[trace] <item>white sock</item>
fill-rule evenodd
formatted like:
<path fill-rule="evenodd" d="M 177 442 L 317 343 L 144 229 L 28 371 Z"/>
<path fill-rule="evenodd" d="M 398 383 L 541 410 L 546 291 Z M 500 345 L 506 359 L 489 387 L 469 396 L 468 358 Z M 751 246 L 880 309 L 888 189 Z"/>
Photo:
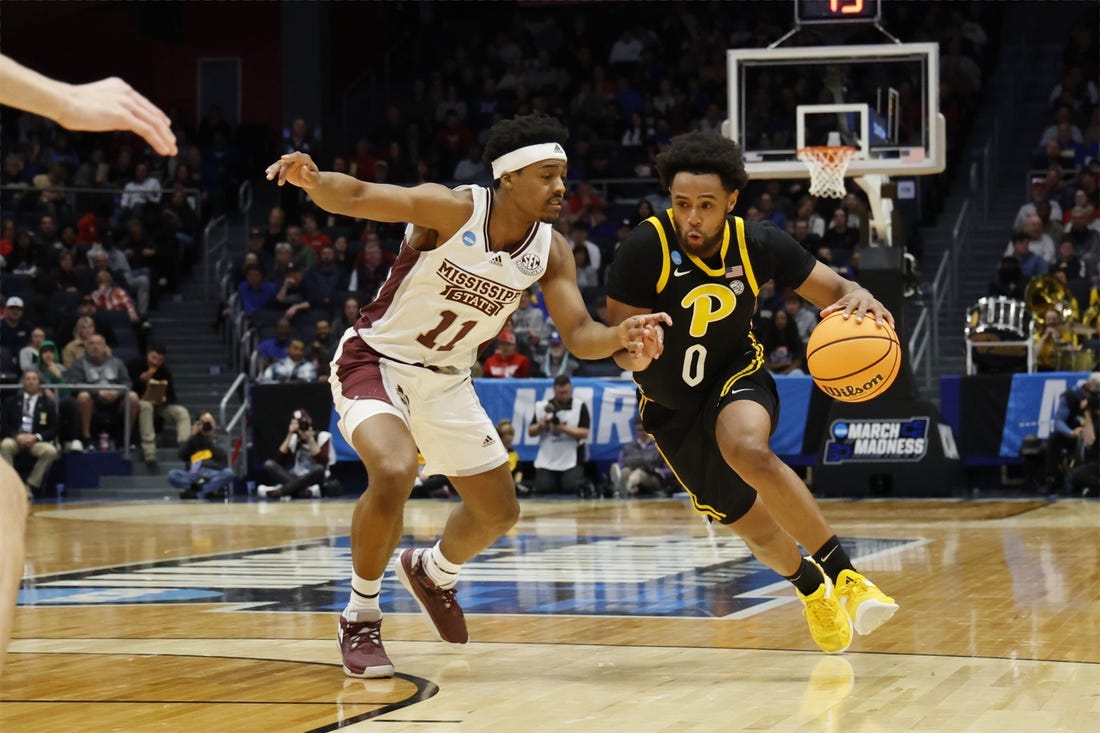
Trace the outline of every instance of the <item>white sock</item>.
<path fill-rule="evenodd" d="M 425 571 L 429 578 L 441 589 L 450 589 L 456 584 L 461 565 L 450 562 L 443 554 L 441 550 L 441 540 L 437 542 L 430 550 L 423 551 L 421 558 Z"/>
<path fill-rule="evenodd" d="M 352 588 L 347 605 L 342 615 L 349 621 L 359 622 L 380 620 L 382 615 L 380 609 L 379 596 L 382 582 L 382 578 L 370 580 L 362 578 L 353 571 L 352 578 Z"/>

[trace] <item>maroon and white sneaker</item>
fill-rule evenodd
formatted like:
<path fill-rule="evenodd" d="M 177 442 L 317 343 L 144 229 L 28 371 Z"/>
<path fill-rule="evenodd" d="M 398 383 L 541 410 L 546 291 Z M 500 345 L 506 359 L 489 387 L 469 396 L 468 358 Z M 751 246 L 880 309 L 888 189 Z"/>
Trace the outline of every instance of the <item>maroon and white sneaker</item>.
<path fill-rule="evenodd" d="M 381 620 L 373 621 L 348 621 L 342 614 L 339 619 L 338 642 L 341 651 L 344 671 L 349 677 L 364 678 L 387 678 L 394 676 L 394 666 L 386 654 L 381 637 Z"/>
<path fill-rule="evenodd" d="M 397 576 L 401 583 L 415 598 L 429 627 L 441 641 L 454 644 L 466 644 L 469 639 L 463 612 L 456 599 L 454 589 L 441 589 L 426 575 L 422 562 L 423 551 L 419 552 L 410 547 L 401 553 L 396 569 Z"/>

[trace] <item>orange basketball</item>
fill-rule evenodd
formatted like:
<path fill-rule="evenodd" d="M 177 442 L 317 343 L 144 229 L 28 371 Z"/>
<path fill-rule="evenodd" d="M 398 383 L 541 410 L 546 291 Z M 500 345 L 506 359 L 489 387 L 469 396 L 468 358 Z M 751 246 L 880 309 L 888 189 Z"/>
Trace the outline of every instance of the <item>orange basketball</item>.
<path fill-rule="evenodd" d="M 840 312 L 835 312 L 816 325 L 807 343 L 806 365 L 815 382 L 825 393 L 838 400 L 846 402 L 861 402 L 874 398 L 887 390 L 897 376 L 901 362 L 901 346 L 895 331 L 885 321 L 880 328 L 872 317 L 866 315 L 861 323 L 853 316 L 845 320 Z"/>

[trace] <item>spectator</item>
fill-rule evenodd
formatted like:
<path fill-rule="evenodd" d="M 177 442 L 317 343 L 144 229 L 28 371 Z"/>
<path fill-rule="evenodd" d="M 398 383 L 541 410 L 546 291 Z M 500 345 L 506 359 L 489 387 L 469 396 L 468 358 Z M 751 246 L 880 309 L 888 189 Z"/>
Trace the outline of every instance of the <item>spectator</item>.
<path fill-rule="evenodd" d="M 348 328 L 353 327 L 359 319 L 361 305 L 359 299 L 354 296 L 350 296 L 344 299 L 341 312 L 337 317 L 332 326 L 332 331 L 340 338 Z"/>
<path fill-rule="evenodd" d="M 263 272 L 271 272 L 274 265 L 273 257 L 264 248 L 264 234 L 260 228 L 252 228 L 247 242 L 245 251 L 235 259 L 231 265 L 231 274 L 235 286 L 246 279 L 245 270 L 245 261 L 248 254 L 255 253 L 257 257 L 257 263 Z"/>
<path fill-rule="evenodd" d="M 1017 260 L 1020 272 L 1025 281 L 1039 275 L 1046 275 L 1049 271 L 1049 263 L 1040 255 L 1032 251 L 1030 246 L 1031 238 L 1025 231 L 1014 232 L 1006 257 L 1012 256 Z"/>
<path fill-rule="evenodd" d="M 529 288 L 521 292 L 517 309 L 511 316 L 513 330 L 517 338 L 517 350 L 534 361 L 540 351 L 539 344 L 542 334 L 545 316 L 542 310 L 534 306 L 532 302 L 532 289 Z"/>
<path fill-rule="evenodd" d="M 304 243 L 314 250 L 315 255 L 319 257 L 323 246 L 332 246 L 332 239 L 319 228 L 317 216 L 314 212 L 305 212 L 302 216 L 302 221 L 301 238 Z"/>
<path fill-rule="evenodd" d="M 1100 373 L 1092 373 L 1087 382 L 1089 392 L 1085 396 L 1083 407 L 1080 460 L 1073 469 L 1069 478 L 1070 488 L 1073 494 L 1081 496 L 1096 496 L 1100 489 L 1100 414 Z"/>
<path fill-rule="evenodd" d="M 804 344 L 799 335 L 798 328 L 786 310 L 777 310 L 770 321 L 766 321 L 761 324 L 761 340 L 768 369 L 774 374 L 801 374 L 804 352 Z"/>
<path fill-rule="evenodd" d="M 335 300 L 341 292 L 348 290 L 350 278 L 336 262 L 336 251 L 330 243 L 321 247 L 318 265 L 304 275 L 302 286 L 303 295 L 309 308 L 324 310 L 326 314 L 331 314 L 337 305 Z"/>
<path fill-rule="evenodd" d="M 578 246 L 582 246 L 586 249 L 589 256 L 588 263 L 593 269 L 593 271 L 598 273 L 601 265 L 601 253 L 599 247 L 588 238 L 589 232 L 587 225 L 579 220 L 571 226 L 570 233 L 570 242 L 574 251 Z"/>
<path fill-rule="evenodd" d="M 368 303 L 373 300 L 381 285 L 389 275 L 390 265 L 384 261 L 380 243 L 376 234 L 372 238 L 368 238 L 356 262 L 355 269 L 350 278 L 348 289 L 358 292 L 363 301 Z"/>
<path fill-rule="evenodd" d="M 1050 308 L 1044 314 L 1042 327 L 1035 333 L 1037 356 L 1036 354 L 1037 371 L 1075 370 L 1076 356 L 1079 352 L 1078 340 L 1069 325 L 1064 322 L 1063 315 L 1058 309 Z"/>
<path fill-rule="evenodd" d="M 37 369 L 40 375 L 40 380 L 43 385 L 48 396 L 56 402 L 60 400 L 61 395 L 56 393 L 51 389 L 52 385 L 64 383 L 65 379 L 65 371 L 59 360 L 57 344 L 51 340 L 44 340 L 39 348 L 39 361 Z"/>
<path fill-rule="evenodd" d="M 269 365 L 263 372 L 258 381 L 262 383 L 282 383 L 294 381 L 317 381 L 317 370 L 313 363 L 305 358 L 305 345 L 301 339 L 291 339 L 287 347 L 287 353 L 285 357 Z"/>
<path fill-rule="evenodd" d="M 495 426 L 503 446 L 507 452 L 509 469 L 516 487 L 517 494 L 526 495 L 530 493 L 530 488 L 523 483 L 524 473 L 520 466 L 518 453 L 513 446 L 515 435 L 515 427 L 509 419 L 502 419 Z"/>
<path fill-rule="evenodd" d="M 315 266 L 317 257 L 313 247 L 309 246 L 303 238 L 301 226 L 290 226 L 287 230 L 287 242 L 290 246 L 291 258 L 295 270 L 305 272 Z"/>
<path fill-rule="evenodd" d="M 244 273 L 245 281 L 238 285 L 237 290 L 242 311 L 249 316 L 267 307 L 274 299 L 276 292 L 276 286 L 271 282 L 263 279 L 263 272 L 257 264 L 246 267 Z"/>
<path fill-rule="evenodd" d="M 172 469 L 167 473 L 170 485 L 181 490 L 179 496 L 183 501 L 203 498 L 216 500 L 226 498 L 235 474 L 228 466 L 227 453 L 217 436 L 216 422 L 212 414 L 208 412 L 201 414 L 192 426 L 190 437 L 180 446 L 178 454 L 185 465 L 186 469 Z"/>
<path fill-rule="evenodd" d="M 126 312 L 131 323 L 135 325 L 139 324 L 141 320 L 134 301 L 123 288 L 116 286 L 110 272 L 103 269 L 96 274 L 97 289 L 91 295 L 98 311 L 119 311 Z"/>
<path fill-rule="evenodd" d="M 284 210 L 277 206 L 271 209 L 269 213 L 268 227 L 264 234 L 264 248 L 269 254 L 273 254 L 278 243 L 286 241 L 287 237 L 286 226 L 286 215 Z"/>
<path fill-rule="evenodd" d="M 139 409 L 139 397 L 131 389 L 130 378 L 125 364 L 116 357 L 110 356 L 106 342 L 100 334 L 92 334 L 85 342 L 86 354 L 74 361 L 66 374 L 67 381 L 74 384 L 116 386 L 120 389 L 83 390 L 77 393 L 76 401 L 80 419 L 81 439 L 85 446 L 92 445 L 91 428 L 94 414 L 97 410 L 122 415 L 124 410 L 129 409 L 130 426 L 137 425 Z"/>
<path fill-rule="evenodd" d="M 610 477 L 616 494 L 622 496 L 633 496 L 640 493 L 656 494 L 661 493 L 670 495 L 674 493 L 671 472 L 657 448 L 654 440 L 644 429 L 641 419 L 637 418 L 634 423 L 634 439 L 623 444 L 618 461 L 610 467 Z"/>
<path fill-rule="evenodd" d="M 580 367 L 580 363 L 566 349 L 557 330 L 549 332 L 547 339 L 547 348 L 540 360 L 539 365 L 540 376 L 555 378 L 563 375 L 569 377 L 573 376 Z"/>
<path fill-rule="evenodd" d="M 329 469 L 335 459 L 332 449 L 330 432 L 316 429 L 307 410 L 299 409 L 293 412 L 286 435 L 278 448 L 276 458 L 265 461 L 264 468 L 277 483 L 272 485 L 261 485 L 257 487 L 258 496 L 271 500 L 283 498 L 316 498 L 337 495 L 341 492 L 339 482 L 329 478 Z"/>
<path fill-rule="evenodd" d="M 798 335 L 803 344 L 807 342 L 811 333 L 818 322 L 818 316 L 812 309 L 807 307 L 802 298 L 796 293 L 788 290 L 783 297 L 783 308 L 797 327 Z"/>
<path fill-rule="evenodd" d="M 1059 493 L 1065 488 L 1067 476 L 1067 461 L 1073 457 L 1084 434 L 1086 415 L 1091 405 L 1095 409 L 1097 399 L 1100 399 L 1100 372 L 1093 372 L 1079 388 L 1070 388 L 1060 395 L 1052 424 L 1047 446 L 1045 493 Z"/>
<path fill-rule="evenodd" d="M 162 188 L 160 182 L 157 178 L 149 176 L 148 167 L 145 163 L 138 163 L 135 167 L 133 180 L 125 184 L 120 202 L 120 208 L 116 214 L 117 222 L 130 215 L 140 216 L 142 208 L 146 203 L 159 203 L 162 195 Z"/>
<path fill-rule="evenodd" d="M 45 340 L 46 335 L 44 330 L 40 328 L 35 328 L 31 330 L 29 341 L 19 352 L 18 357 L 19 368 L 20 374 L 29 370 L 36 370 L 39 363 L 39 354 L 41 345 Z"/>
<path fill-rule="evenodd" d="M 128 372 L 135 391 L 140 397 L 138 425 L 144 461 L 152 466 L 156 465 L 156 449 L 155 416 L 175 424 L 177 445 L 183 445 L 188 438 L 191 419 L 188 409 L 178 403 L 174 378 L 166 362 L 166 346 L 155 344 L 149 347 L 144 358 L 139 357 L 129 363 Z"/>
<path fill-rule="evenodd" d="M 96 321 L 89 316 L 81 316 L 76 319 L 76 323 L 73 327 L 73 340 L 66 343 L 62 353 L 62 362 L 67 370 L 78 359 L 84 356 L 88 341 L 91 337 L 96 335 Z M 111 355 L 111 350 L 108 346 L 107 355 Z"/>
<path fill-rule="evenodd" d="M 516 343 L 516 334 L 512 331 L 501 331 L 496 340 L 496 352 L 485 360 L 483 367 L 484 376 L 494 378 L 526 378 L 530 376 L 531 362 L 529 358 L 517 352 Z"/>
<path fill-rule="evenodd" d="M 276 361 L 286 357 L 291 335 L 291 322 L 285 318 L 281 318 L 276 324 L 275 333 L 272 337 L 260 341 L 257 348 L 257 352 L 262 361 L 260 366 L 265 367 Z"/>
<path fill-rule="evenodd" d="M 0 421 L 0 454 L 9 465 L 14 465 L 14 458 L 17 453 L 28 452 L 35 460 L 35 464 L 25 483 L 29 498 L 33 499 L 42 487 L 50 468 L 57 456 L 57 449 L 53 443 L 57 436 L 58 417 L 54 402 L 42 392 L 39 373 L 33 369 L 24 371 L 21 382 L 22 390 L 5 401 Z"/>
<path fill-rule="evenodd" d="M 1013 226 L 1014 230 L 1023 230 L 1029 215 L 1038 213 L 1038 208 L 1041 203 L 1047 203 L 1050 207 L 1050 220 L 1062 221 L 1063 215 L 1061 207 L 1056 201 L 1051 201 L 1049 197 L 1049 190 L 1044 178 L 1037 177 L 1032 179 L 1030 189 L 1030 201 L 1022 205 L 1016 215 Z"/>
<path fill-rule="evenodd" d="M 580 491 L 584 477 L 582 455 L 590 426 L 590 414 L 586 404 L 573 398 L 571 379 L 562 375 L 554 379 L 553 396 L 550 400 L 536 402 L 534 416 L 528 428 L 528 435 L 540 439 L 535 462 L 535 490 L 539 495 L 557 491 L 576 493 Z"/>
<path fill-rule="evenodd" d="M 326 320 L 318 320 L 314 328 L 314 337 L 309 347 L 310 357 L 316 366 L 319 379 L 326 380 L 330 373 L 331 362 L 334 357 L 339 337 L 333 335 L 330 323 Z"/>
<path fill-rule="evenodd" d="M 1048 266 L 1056 262 L 1056 250 L 1053 240 L 1044 232 L 1042 221 L 1037 214 L 1025 214 L 1025 224 L 1020 233 L 1028 235 L 1028 250 L 1044 259 Z M 1005 250 L 1005 257 L 1013 253 L 1013 243 Z M 1028 269 L 1022 262 L 1022 268 L 1026 273 Z M 1012 241 L 1015 242 L 1016 236 L 1015 234 Z"/>
<path fill-rule="evenodd" d="M 1016 257 L 1004 257 L 998 270 L 996 279 L 991 282 L 987 289 L 987 296 L 1000 296 L 1023 301 L 1027 282 L 1022 273 L 1019 262 Z"/>
<path fill-rule="evenodd" d="M 573 253 L 577 277 L 577 283 L 580 288 L 594 288 L 599 286 L 599 273 L 597 267 L 592 264 L 590 257 L 590 251 L 586 248 L 584 244 L 578 244 L 573 246 Z"/>
<path fill-rule="evenodd" d="M 858 231 L 849 227 L 848 214 L 844 208 L 836 208 L 833 213 L 829 226 L 822 238 L 822 244 L 830 248 L 834 256 L 835 261 L 847 263 L 858 244 Z"/>
<path fill-rule="evenodd" d="M 0 345 L 9 350 L 10 361 L 0 366 L 3 372 L 17 373 L 18 365 L 18 355 L 23 346 L 28 343 L 33 326 L 28 320 L 24 319 L 24 302 L 22 298 L 17 296 L 10 296 L 5 302 L 5 310 L 3 318 L 0 322 Z"/>

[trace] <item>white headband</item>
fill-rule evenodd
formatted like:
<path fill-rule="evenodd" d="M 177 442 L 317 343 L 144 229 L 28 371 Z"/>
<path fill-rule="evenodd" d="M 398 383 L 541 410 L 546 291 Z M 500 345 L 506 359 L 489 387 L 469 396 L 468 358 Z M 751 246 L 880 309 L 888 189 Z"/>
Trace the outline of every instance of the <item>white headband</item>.
<path fill-rule="evenodd" d="M 527 146 L 514 150 L 499 157 L 492 162 L 492 171 L 494 179 L 499 179 L 506 172 L 515 171 L 537 162 L 545 160 L 557 160 L 567 162 L 567 157 L 561 145 L 557 143 L 542 143 Z"/>

